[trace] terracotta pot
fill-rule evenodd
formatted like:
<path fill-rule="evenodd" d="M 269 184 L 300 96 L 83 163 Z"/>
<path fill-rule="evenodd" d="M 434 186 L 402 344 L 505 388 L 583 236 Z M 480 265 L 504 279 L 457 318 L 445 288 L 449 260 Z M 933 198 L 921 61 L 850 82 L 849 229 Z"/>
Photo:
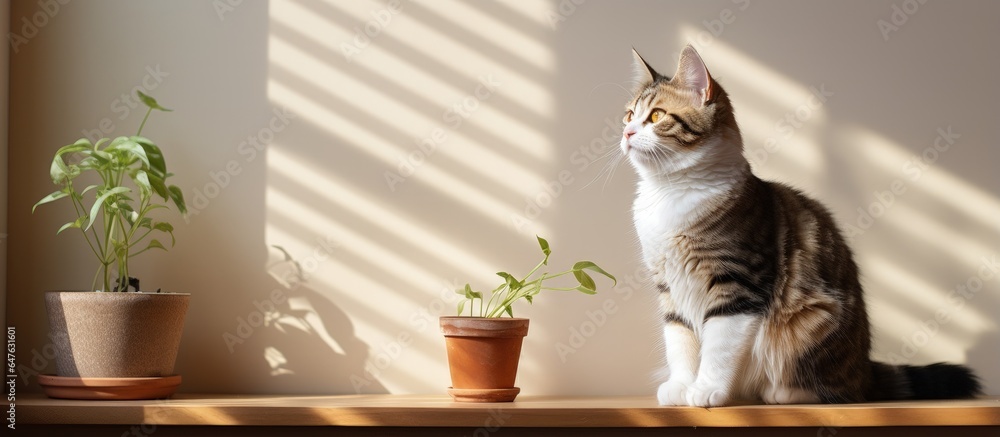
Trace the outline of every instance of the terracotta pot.
<path fill-rule="evenodd" d="M 89 292 L 46 292 L 45 297 L 51 337 L 56 349 L 56 365 L 58 376 L 65 382 L 69 378 L 147 378 L 164 378 L 172 376 L 183 329 L 184 320 L 191 294 L 183 293 Z M 78 380 L 73 384 L 84 384 Z"/>
<path fill-rule="evenodd" d="M 521 389 L 514 386 L 523 338 L 527 334 L 529 320 L 521 318 L 440 317 L 440 325 L 445 338 L 452 383 L 449 393 L 456 401 L 475 402 L 512 402 Z"/>

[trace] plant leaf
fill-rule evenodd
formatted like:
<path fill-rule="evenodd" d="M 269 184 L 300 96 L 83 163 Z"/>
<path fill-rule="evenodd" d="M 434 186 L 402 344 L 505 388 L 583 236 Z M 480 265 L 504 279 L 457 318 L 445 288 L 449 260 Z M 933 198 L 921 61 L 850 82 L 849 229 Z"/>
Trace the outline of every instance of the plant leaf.
<path fill-rule="evenodd" d="M 518 281 L 514 276 L 506 272 L 497 272 L 496 274 L 501 277 L 506 281 L 507 286 L 510 290 L 514 291 L 518 290 L 523 287 L 522 282 Z"/>
<path fill-rule="evenodd" d="M 98 196 L 90 210 L 89 219 L 85 229 L 83 230 L 89 230 L 93 223 L 93 219 L 97 214 L 99 210 L 104 203 L 105 200 L 114 195 L 131 191 L 126 187 L 116 187 L 106 191 Z"/>
<path fill-rule="evenodd" d="M 173 233 L 174 228 L 170 223 L 164 222 L 156 222 L 151 228 L 158 231 L 165 232 L 169 234 L 171 238 L 171 247 L 175 246 L 175 239 Z"/>
<path fill-rule="evenodd" d="M 45 204 L 62 198 L 69 196 L 68 189 L 64 189 L 59 191 L 54 192 L 46 196 L 36 203 L 32 208 L 32 214 L 35 210 L 39 205 Z"/>
<path fill-rule="evenodd" d="M 548 259 L 551 253 L 548 242 L 543 238 L 536 235 L 536 239 L 537 239 L 540 247 L 545 256 L 542 262 L 543 265 L 547 265 Z"/>
<path fill-rule="evenodd" d="M 103 150 L 94 150 L 91 154 L 94 158 L 98 160 L 102 163 L 106 163 L 111 161 L 112 157 L 110 154 Z M 103 139 L 106 141 L 108 139 Z"/>
<path fill-rule="evenodd" d="M 175 229 L 173 227 L 170 223 L 164 222 L 157 222 L 153 227 L 153 229 L 160 231 L 167 232 L 171 232 Z"/>
<path fill-rule="evenodd" d="M 117 149 L 121 143 L 126 142 L 124 141 L 129 141 L 129 137 L 122 136 L 118 136 L 111 140 L 110 144 L 107 145 L 104 150 L 107 151 L 112 151 Z"/>
<path fill-rule="evenodd" d="M 131 226 L 135 225 L 135 221 L 138 217 L 138 213 L 134 211 L 130 203 L 123 199 L 119 199 L 115 206 L 121 211 L 127 222 Z"/>
<path fill-rule="evenodd" d="M 61 156 L 65 154 L 81 152 L 90 151 L 92 147 L 90 141 L 85 138 L 81 138 L 73 144 L 68 145 L 64 146 L 57 150 L 56 156 Z"/>
<path fill-rule="evenodd" d="M 506 305 L 504 308 L 504 312 L 508 314 L 509 316 L 513 318 L 514 317 L 511 305 Z"/>
<path fill-rule="evenodd" d="M 85 170 L 95 170 L 100 169 L 103 164 L 100 160 L 93 156 L 87 156 L 79 161 L 77 165 L 80 169 Z"/>
<path fill-rule="evenodd" d="M 163 249 L 161 250 L 166 250 L 166 249 L 158 240 L 154 239 L 152 239 L 149 243 L 147 247 L 142 251 L 145 251 L 154 248 Z"/>
<path fill-rule="evenodd" d="M 130 158 L 136 158 L 142 161 L 144 168 L 150 168 L 150 162 L 147 156 L 144 148 L 130 138 L 124 137 L 118 137 L 104 150 L 108 152 L 122 152 L 127 153 Z M 127 163 L 135 162 L 130 159 Z"/>
<path fill-rule="evenodd" d="M 68 179 L 73 179 L 70 176 L 70 170 L 60 155 L 56 155 L 53 159 L 50 169 L 50 176 L 54 184 L 62 184 Z"/>
<path fill-rule="evenodd" d="M 64 182 L 64 179 L 72 179 L 79 175 L 80 169 L 75 166 L 68 165 L 63 158 L 63 155 L 80 152 L 89 152 L 91 148 L 89 140 L 85 138 L 81 138 L 72 144 L 64 146 L 57 150 L 50 167 L 50 175 L 54 183 L 58 184 Z"/>
<path fill-rule="evenodd" d="M 174 185 L 168 186 L 169 195 L 178 209 L 183 215 L 187 215 L 187 210 L 183 195 L 183 194 L 180 188 Z"/>
<path fill-rule="evenodd" d="M 158 104 L 156 100 L 152 97 L 147 95 L 141 91 L 135 90 L 140 100 L 147 106 L 151 108 L 167 112 L 169 112 L 173 110 L 165 108 Z"/>
<path fill-rule="evenodd" d="M 573 273 L 576 278 L 580 284 L 580 286 L 596 292 L 596 285 L 592 277 L 589 276 L 585 271 L 581 270 L 574 270 Z"/>
<path fill-rule="evenodd" d="M 475 299 L 482 299 L 482 295 L 480 292 L 476 292 L 472 290 L 470 285 L 466 284 L 464 290 L 458 290 L 459 294 L 464 294 L 465 297 L 470 300 Z"/>
<path fill-rule="evenodd" d="M 139 136 L 134 136 L 130 138 L 140 145 L 144 150 L 149 161 L 152 172 L 162 177 L 166 177 L 166 169 L 165 160 L 161 150 L 152 141 L 147 138 Z"/>
<path fill-rule="evenodd" d="M 460 300 L 457 307 L 457 314 L 460 315 L 462 314 L 466 303 L 469 300 Z"/>
<path fill-rule="evenodd" d="M 141 194 L 144 196 L 149 196 L 152 191 L 151 184 L 146 172 L 142 170 L 138 170 L 133 177 L 134 181 L 140 190 Z"/>
<path fill-rule="evenodd" d="M 57 235 L 63 231 L 70 228 L 81 228 L 83 221 L 88 217 L 84 216 L 76 219 L 75 221 L 64 224 L 57 232 Z"/>
<path fill-rule="evenodd" d="M 615 277 L 594 263 L 590 261 L 580 261 L 573 265 L 573 271 L 590 270 L 606 276 L 614 282 L 614 285 L 617 285 L 617 281 Z"/>
<path fill-rule="evenodd" d="M 155 171 L 147 174 L 149 180 L 152 188 L 159 196 L 165 200 L 169 198 L 170 194 L 165 183 L 164 177 L 157 175 Z"/>

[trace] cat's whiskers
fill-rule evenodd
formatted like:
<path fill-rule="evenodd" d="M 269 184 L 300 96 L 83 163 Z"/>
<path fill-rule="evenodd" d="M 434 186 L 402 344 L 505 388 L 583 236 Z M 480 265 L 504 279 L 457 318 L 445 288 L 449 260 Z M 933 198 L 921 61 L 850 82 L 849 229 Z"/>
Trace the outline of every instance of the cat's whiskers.
<path fill-rule="evenodd" d="M 606 188 L 608 183 L 612 180 L 617 168 L 621 166 L 624 161 L 624 155 L 619 155 L 613 158 L 613 162 L 611 166 L 611 170 L 602 188 L 602 193 Z"/>
<path fill-rule="evenodd" d="M 593 179 L 581 188 L 582 190 L 590 186 L 608 172 L 609 177 L 613 175 L 615 167 L 620 163 L 620 157 L 617 158 L 613 159 L 606 162 L 598 173 Z M 619 148 L 614 148 L 593 160 L 595 162 L 607 158 L 616 152 Z"/>
<path fill-rule="evenodd" d="M 660 144 L 657 144 L 652 150 L 653 154 L 656 158 L 655 161 L 656 165 L 660 170 L 660 175 L 665 175 L 669 178 L 674 172 L 673 165 L 674 158 L 678 155 L 676 152 Z"/>

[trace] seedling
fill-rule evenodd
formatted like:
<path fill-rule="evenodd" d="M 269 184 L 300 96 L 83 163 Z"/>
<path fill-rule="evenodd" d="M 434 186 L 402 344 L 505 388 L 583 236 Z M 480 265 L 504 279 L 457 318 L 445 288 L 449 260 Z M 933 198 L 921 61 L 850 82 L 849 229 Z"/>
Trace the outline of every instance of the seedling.
<path fill-rule="evenodd" d="M 557 291 L 577 291 L 585 294 L 592 295 L 597 293 L 597 287 L 594 280 L 587 271 L 595 272 L 610 278 L 616 286 L 616 278 L 591 261 L 577 261 L 571 269 L 553 274 L 543 272 L 537 278 L 533 277 L 542 267 L 547 265 L 551 252 L 548 242 L 543 238 L 536 236 L 544 257 L 527 275 L 520 279 L 506 272 L 496 273 L 505 281 L 488 293 L 486 300 L 481 292 L 473 291 L 469 284 L 456 292 L 466 298 L 458 303 L 458 315 L 462 315 L 466 306 L 470 307 L 467 315 L 474 316 L 475 301 L 479 301 L 478 317 L 496 318 L 505 315 L 513 317 L 512 305 L 521 298 L 525 299 L 529 304 L 533 303 L 534 296 L 538 295 L 542 290 Z M 573 274 L 579 285 L 572 287 L 548 287 L 543 285 L 545 281 L 569 274 Z"/>

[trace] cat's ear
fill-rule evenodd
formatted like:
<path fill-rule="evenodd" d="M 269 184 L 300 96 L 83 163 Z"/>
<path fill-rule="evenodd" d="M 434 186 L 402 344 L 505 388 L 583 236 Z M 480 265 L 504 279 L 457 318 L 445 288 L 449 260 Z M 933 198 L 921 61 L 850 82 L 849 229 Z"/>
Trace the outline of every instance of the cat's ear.
<path fill-rule="evenodd" d="M 681 53 L 679 60 L 677 71 L 672 81 L 674 83 L 695 90 L 700 100 L 699 104 L 704 105 L 715 98 L 715 86 L 708 70 L 699 54 L 691 45 L 687 45 Z"/>
<path fill-rule="evenodd" d="M 639 86 L 653 82 L 658 75 L 649 65 L 637 52 L 633 47 L 632 51 L 633 57 L 633 69 L 635 81 Z"/>

